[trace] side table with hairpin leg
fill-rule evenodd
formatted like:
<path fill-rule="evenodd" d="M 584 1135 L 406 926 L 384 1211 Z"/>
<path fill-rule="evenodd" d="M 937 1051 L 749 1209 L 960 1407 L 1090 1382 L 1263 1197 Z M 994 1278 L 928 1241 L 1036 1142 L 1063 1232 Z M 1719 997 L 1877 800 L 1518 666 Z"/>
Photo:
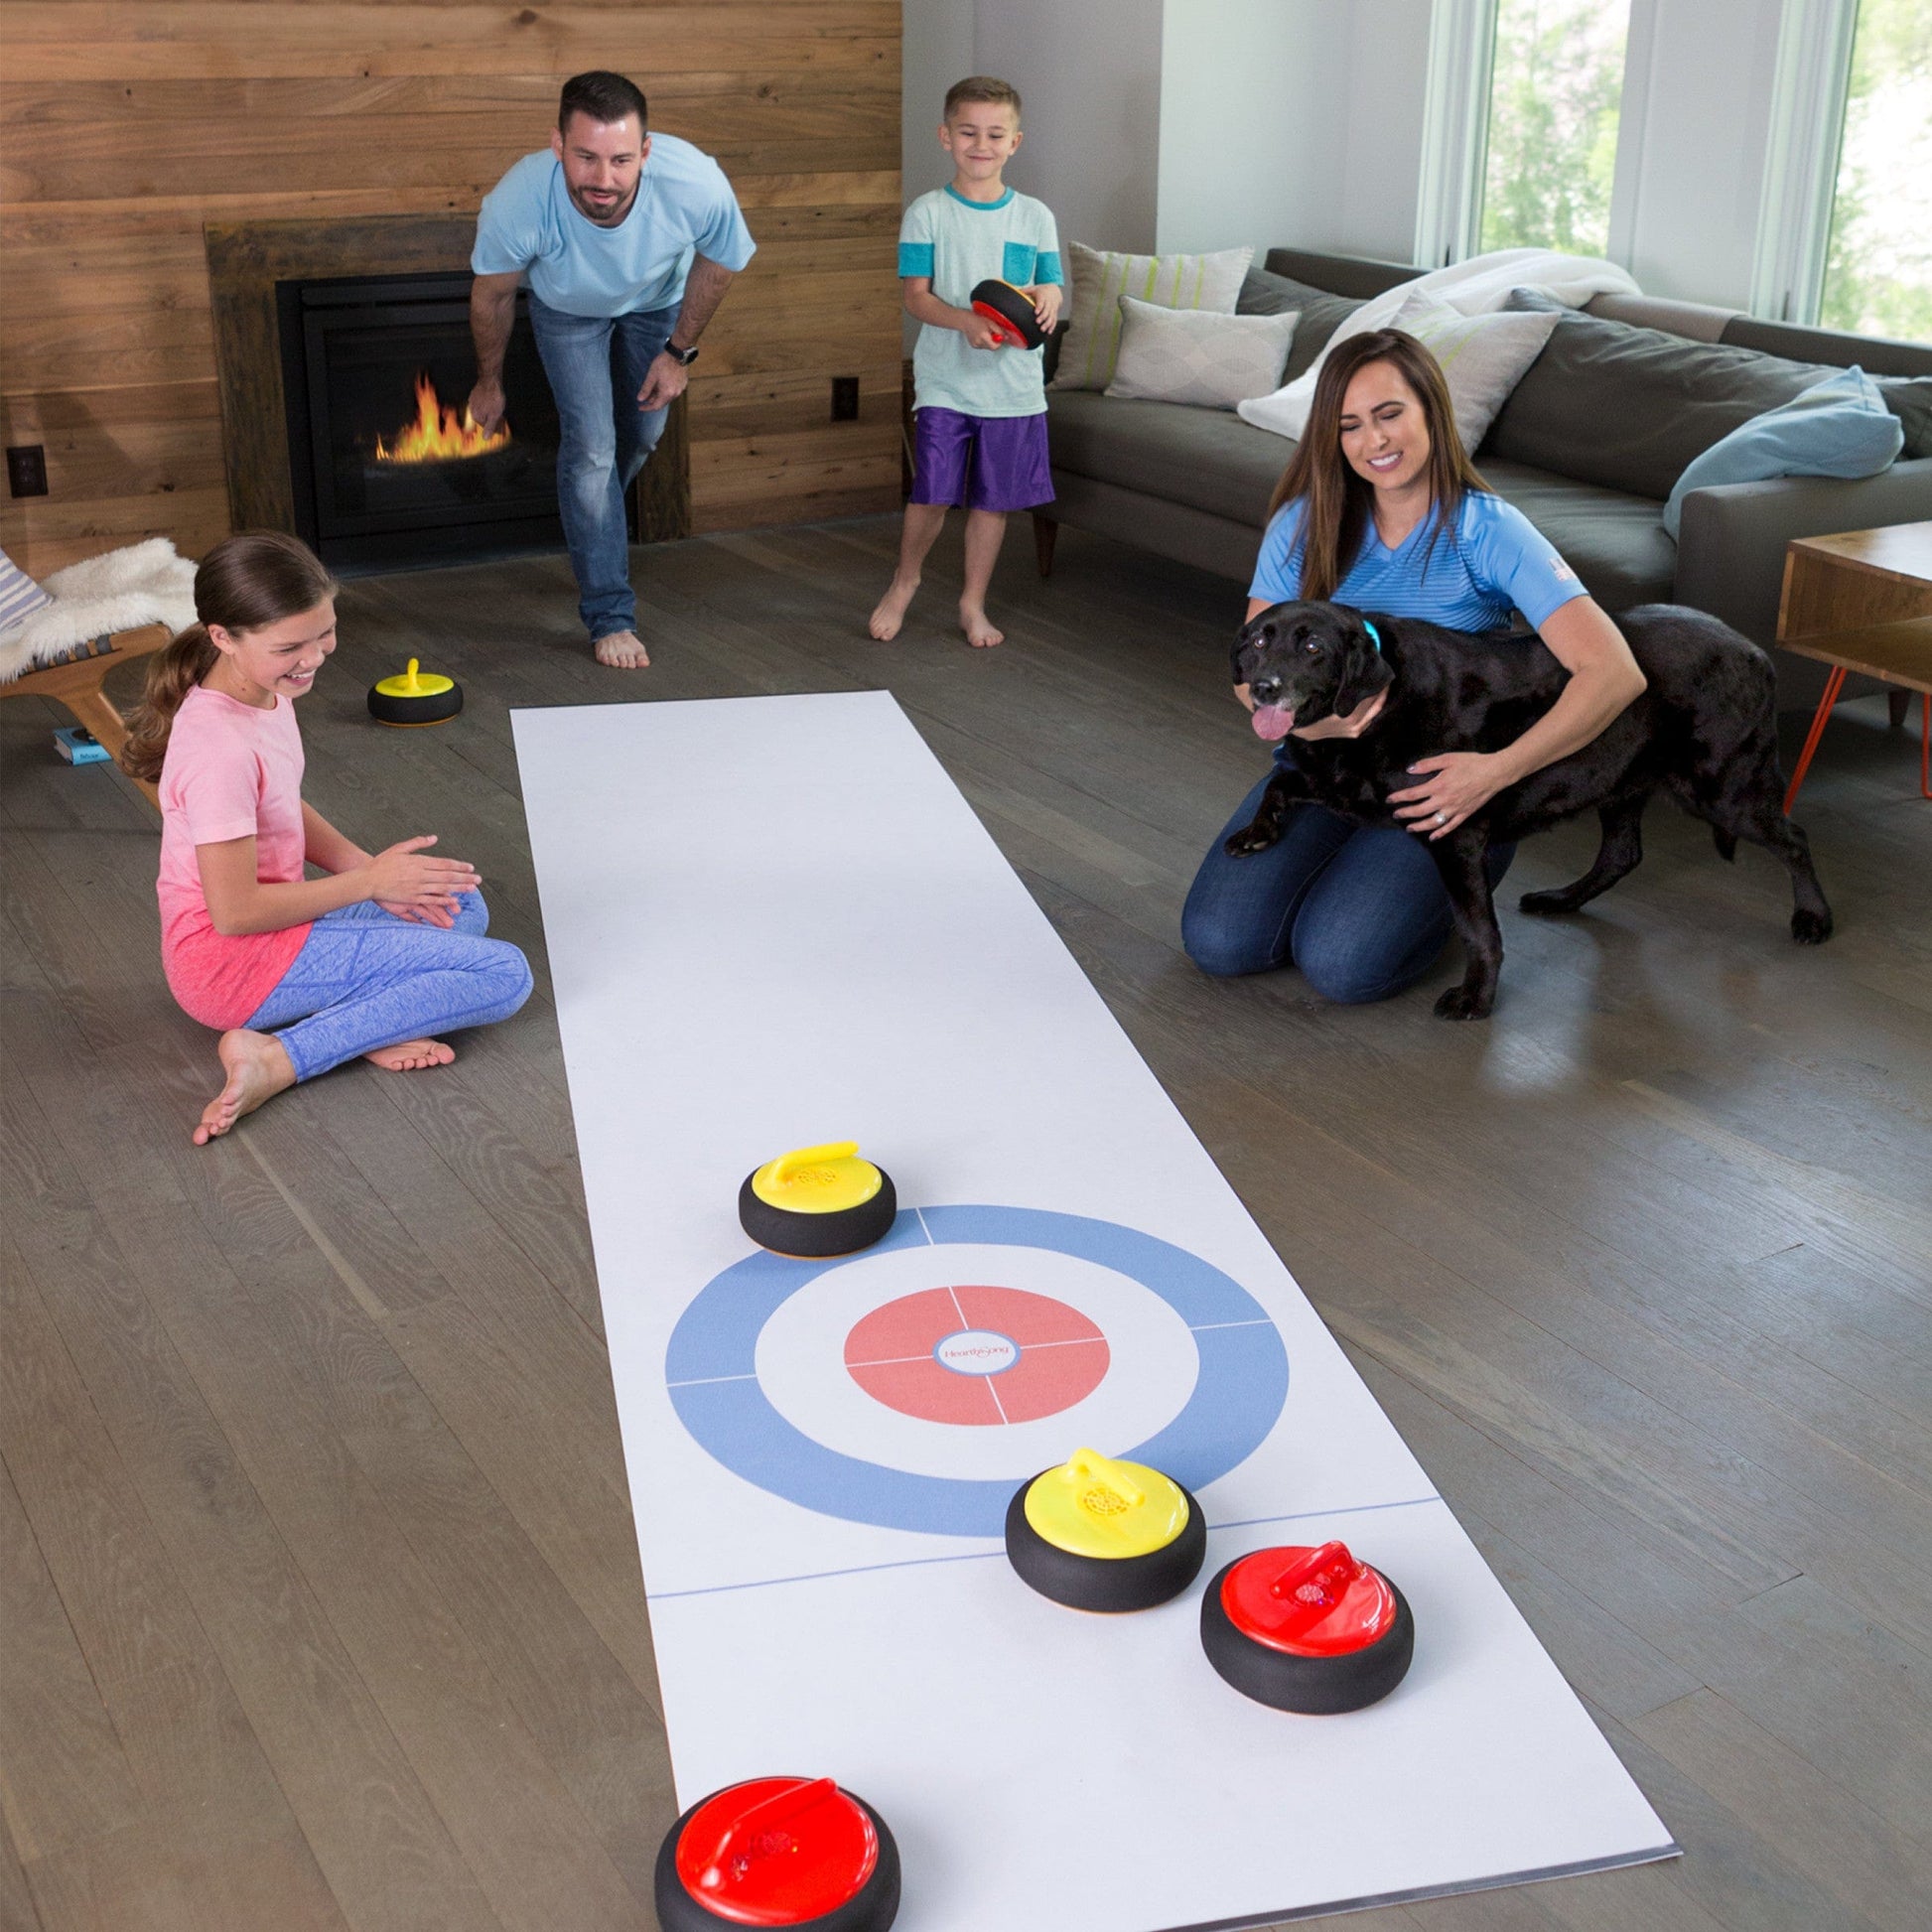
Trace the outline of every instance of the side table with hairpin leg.
<path fill-rule="evenodd" d="M 1849 670 L 1872 677 L 1891 687 L 1893 723 L 1901 722 L 1912 691 L 1921 695 L 1921 794 L 1932 799 L 1932 520 L 1865 531 L 1794 539 L 1787 548 L 1777 638 L 1781 647 L 1833 667 L 1784 798 L 1789 814 Z"/>

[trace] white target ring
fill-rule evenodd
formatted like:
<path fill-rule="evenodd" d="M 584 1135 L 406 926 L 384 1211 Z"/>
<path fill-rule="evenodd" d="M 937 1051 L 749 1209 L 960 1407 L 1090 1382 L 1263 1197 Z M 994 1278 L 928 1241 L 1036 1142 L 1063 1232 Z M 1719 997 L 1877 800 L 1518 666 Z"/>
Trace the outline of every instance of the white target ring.
<path fill-rule="evenodd" d="M 1081 1258 L 1035 1248 L 959 1242 L 866 1254 L 816 1278 L 774 1311 L 757 1340 L 757 1377 L 772 1407 L 796 1428 L 829 1449 L 918 1475 L 1017 1482 L 1089 1443 L 1101 1447 L 1137 1444 L 1157 1434 L 1183 1410 L 1195 1386 L 1200 1361 L 1194 1339 L 1180 1313 L 1141 1282 Z M 863 1317 L 897 1298 L 957 1283 L 995 1283 L 1054 1299 L 1086 1316 L 1104 1335 L 1111 1357 L 1107 1373 L 1089 1396 L 1054 1415 L 998 1428 L 950 1426 L 889 1409 L 855 1380 L 846 1365 L 845 1339 Z M 994 1363 L 983 1356 L 979 1373 L 988 1374 Z"/>

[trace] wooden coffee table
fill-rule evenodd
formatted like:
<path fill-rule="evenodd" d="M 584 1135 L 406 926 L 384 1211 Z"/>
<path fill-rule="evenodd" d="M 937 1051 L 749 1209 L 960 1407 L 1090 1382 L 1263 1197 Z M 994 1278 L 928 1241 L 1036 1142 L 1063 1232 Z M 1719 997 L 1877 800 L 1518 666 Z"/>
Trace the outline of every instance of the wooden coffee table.
<path fill-rule="evenodd" d="M 1779 645 L 1833 666 L 1784 799 L 1789 814 L 1849 670 L 1871 676 L 1894 688 L 1897 704 L 1914 690 L 1922 696 L 1921 793 L 1932 799 L 1932 520 L 1872 530 L 1795 539 L 1788 546 L 1778 624 Z"/>

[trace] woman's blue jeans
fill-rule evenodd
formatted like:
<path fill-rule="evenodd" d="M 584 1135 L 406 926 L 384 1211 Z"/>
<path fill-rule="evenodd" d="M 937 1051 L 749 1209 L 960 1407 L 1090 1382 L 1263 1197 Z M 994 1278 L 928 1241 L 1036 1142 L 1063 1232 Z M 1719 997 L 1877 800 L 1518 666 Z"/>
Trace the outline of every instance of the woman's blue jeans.
<path fill-rule="evenodd" d="M 635 402 L 650 364 L 667 344 L 678 312 L 673 308 L 609 317 L 579 317 L 548 306 L 532 295 L 528 303 L 533 333 L 559 415 L 558 490 L 561 519 L 580 594 L 580 611 L 592 639 L 635 628 L 635 603 L 630 581 L 624 494 L 661 437 L 667 410 L 642 411 Z"/>
<path fill-rule="evenodd" d="M 1224 839 L 1251 822 L 1268 780 L 1254 786 L 1210 848 L 1190 889 L 1182 913 L 1182 944 L 1197 967 L 1214 977 L 1252 974 L 1294 963 L 1316 992 L 1338 1005 L 1375 1002 L 1406 989 L 1431 969 L 1452 929 L 1452 912 L 1438 870 L 1422 836 L 1402 829 L 1358 826 L 1322 807 L 1306 803 L 1290 808 L 1281 840 L 1263 852 L 1235 859 L 1224 851 Z M 1514 858 L 1514 844 L 1491 846 L 1486 869 L 1493 890 Z"/>

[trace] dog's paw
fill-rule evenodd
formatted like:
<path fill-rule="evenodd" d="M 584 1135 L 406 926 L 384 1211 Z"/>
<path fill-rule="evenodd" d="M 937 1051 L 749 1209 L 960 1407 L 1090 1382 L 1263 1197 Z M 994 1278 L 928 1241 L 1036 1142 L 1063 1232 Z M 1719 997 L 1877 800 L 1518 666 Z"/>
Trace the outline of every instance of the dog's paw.
<path fill-rule="evenodd" d="M 1831 937 L 1834 929 L 1833 919 L 1829 912 L 1819 913 L 1801 909 L 1793 912 L 1791 923 L 1792 936 L 1798 943 L 1812 945 L 1821 944 Z"/>
<path fill-rule="evenodd" d="M 1435 1005 L 1434 1011 L 1437 1017 L 1454 1021 L 1469 1021 L 1487 1019 L 1493 1010 L 1493 994 L 1485 995 L 1464 985 L 1456 985 L 1441 995 Z"/>
<path fill-rule="evenodd" d="M 1250 827 L 1232 835 L 1224 842 L 1224 851 L 1231 857 L 1251 856 L 1267 849 L 1278 842 L 1279 834 Z"/>
<path fill-rule="evenodd" d="M 1580 902 L 1567 888 L 1526 894 L 1519 899 L 1519 910 L 1525 913 L 1547 915 L 1566 914 L 1579 909 Z"/>

